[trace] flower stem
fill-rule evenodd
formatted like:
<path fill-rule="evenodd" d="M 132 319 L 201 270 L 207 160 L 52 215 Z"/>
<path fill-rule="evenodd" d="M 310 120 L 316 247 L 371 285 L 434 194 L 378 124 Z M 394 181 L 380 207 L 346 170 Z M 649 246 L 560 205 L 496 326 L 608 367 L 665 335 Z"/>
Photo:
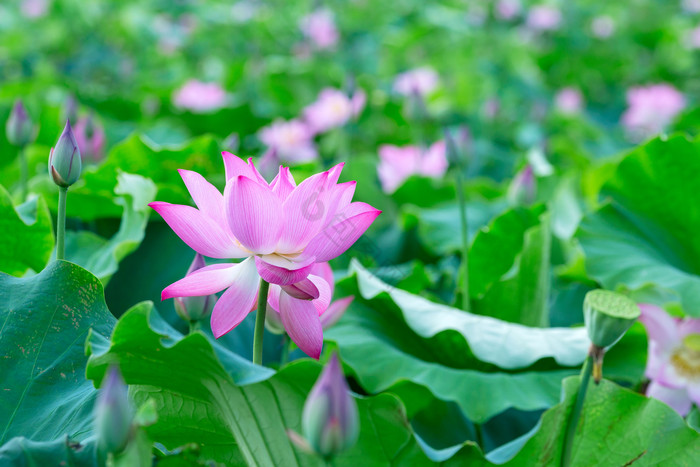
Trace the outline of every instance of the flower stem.
<path fill-rule="evenodd" d="M 262 279 L 261 280 L 259 290 L 257 314 L 255 324 L 253 348 L 253 363 L 260 365 L 262 365 L 263 345 L 263 341 L 266 310 L 267 308 L 267 299 L 269 287 L 269 283 Z"/>
<path fill-rule="evenodd" d="M 59 187 L 58 213 L 57 226 L 57 239 L 56 260 L 65 259 L 65 231 L 66 211 L 67 187 Z"/>
<path fill-rule="evenodd" d="M 564 447 L 561 460 L 561 467 L 567 467 L 570 465 L 573 445 L 573 442 L 583 406 L 592 371 L 593 357 L 589 355 L 586 359 L 583 366 L 580 377 L 581 383 L 578 391 L 576 400 L 568 421 L 564 442 Z"/>
<path fill-rule="evenodd" d="M 18 156 L 20 168 L 20 201 L 23 202 L 26 200 L 27 193 L 28 175 L 28 169 L 25 151 L 25 147 L 21 145 Z"/>
<path fill-rule="evenodd" d="M 285 333 L 283 336 L 282 352 L 280 358 L 280 368 L 288 363 L 291 349 L 291 340 L 289 336 Z"/>
<path fill-rule="evenodd" d="M 462 243 L 462 282 L 461 286 L 462 290 L 462 308 L 465 312 L 470 310 L 469 281 L 469 275 L 468 254 L 469 250 L 468 227 L 468 223 L 466 209 L 467 207 L 465 198 L 461 171 L 461 167 L 458 166 L 455 175 L 459 209 L 460 215 L 460 224 Z"/>
<path fill-rule="evenodd" d="M 196 321 L 189 321 L 189 334 L 192 334 L 197 331 L 201 329 L 201 326 L 200 321 L 194 320 Z"/>

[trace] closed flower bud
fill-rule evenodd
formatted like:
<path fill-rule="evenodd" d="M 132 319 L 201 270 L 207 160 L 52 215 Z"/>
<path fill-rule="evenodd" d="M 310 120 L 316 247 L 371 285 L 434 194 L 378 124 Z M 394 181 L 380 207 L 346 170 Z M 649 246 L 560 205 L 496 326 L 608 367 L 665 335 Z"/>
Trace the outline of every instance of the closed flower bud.
<path fill-rule="evenodd" d="M 342 451 L 353 446 L 359 435 L 359 416 L 356 403 L 350 393 L 338 360 L 335 353 L 315 384 L 304 406 L 302 418 L 302 430 L 304 436 L 314 450 L 324 458 L 331 458 Z"/>
<path fill-rule="evenodd" d="M 519 172 L 516 175 L 513 179 L 507 193 L 507 197 L 510 202 L 515 205 L 530 205 L 535 201 L 536 195 L 536 181 L 532 166 L 528 164 Z"/>
<path fill-rule="evenodd" d="M 178 315 L 184 320 L 189 322 L 198 321 L 207 317 L 210 315 L 217 300 L 216 294 L 204 296 L 180 297 L 175 297 L 174 302 L 175 309 Z M 203 256 L 197 252 L 187 272 L 187 276 L 206 266 Z"/>
<path fill-rule="evenodd" d="M 95 428 L 98 441 L 98 451 L 105 456 L 109 453 L 117 453 L 124 449 L 129 439 L 134 412 L 128 397 L 128 387 L 124 382 L 117 367 L 112 365 L 108 370 L 101 387 L 95 406 Z"/>
<path fill-rule="evenodd" d="M 55 147 L 51 149 L 49 160 L 49 172 L 54 182 L 61 187 L 68 187 L 77 181 L 81 172 L 81 161 L 80 152 L 69 122 L 68 121 Z"/>
<path fill-rule="evenodd" d="M 21 100 L 16 100 L 6 124 L 6 135 L 9 142 L 15 146 L 24 146 L 31 142 L 34 136 L 34 128 L 27 112 Z"/>
<path fill-rule="evenodd" d="M 640 310 L 636 303 L 626 296 L 610 291 L 598 289 L 587 293 L 584 302 L 584 318 L 589 337 L 594 345 L 603 349 L 610 347 L 619 340 L 640 315 Z"/>

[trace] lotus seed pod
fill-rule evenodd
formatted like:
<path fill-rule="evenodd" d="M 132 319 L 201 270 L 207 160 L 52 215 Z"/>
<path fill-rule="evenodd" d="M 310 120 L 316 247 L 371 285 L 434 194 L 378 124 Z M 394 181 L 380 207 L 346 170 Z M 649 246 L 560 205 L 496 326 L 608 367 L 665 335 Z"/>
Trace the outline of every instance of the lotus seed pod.
<path fill-rule="evenodd" d="M 584 300 L 584 318 L 589 337 L 594 345 L 601 348 L 608 348 L 617 342 L 637 319 L 640 315 L 640 310 L 634 301 L 623 295 L 608 290 L 597 289 L 587 293 Z"/>

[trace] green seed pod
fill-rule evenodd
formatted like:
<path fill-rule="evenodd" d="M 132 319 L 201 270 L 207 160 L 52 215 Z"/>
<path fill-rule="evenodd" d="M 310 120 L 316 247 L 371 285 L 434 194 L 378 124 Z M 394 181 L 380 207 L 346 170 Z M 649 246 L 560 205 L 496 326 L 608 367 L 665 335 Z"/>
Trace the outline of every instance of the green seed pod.
<path fill-rule="evenodd" d="M 607 290 L 598 289 L 587 292 L 584 301 L 584 318 L 589 337 L 594 345 L 603 349 L 614 345 L 637 319 L 640 315 L 640 310 L 636 303 L 626 296 Z"/>

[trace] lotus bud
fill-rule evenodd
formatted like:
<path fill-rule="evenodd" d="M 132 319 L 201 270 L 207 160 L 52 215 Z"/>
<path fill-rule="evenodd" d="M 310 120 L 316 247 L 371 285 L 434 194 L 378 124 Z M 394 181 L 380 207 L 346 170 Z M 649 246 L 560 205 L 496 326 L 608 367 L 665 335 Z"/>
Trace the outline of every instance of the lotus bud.
<path fill-rule="evenodd" d="M 116 366 L 112 366 L 108 370 L 99 392 L 94 411 L 95 421 L 95 429 L 98 441 L 98 449 L 104 456 L 108 453 L 118 453 L 124 449 L 129 439 L 134 411 L 128 397 L 128 388 Z"/>
<path fill-rule="evenodd" d="M 519 205 L 530 205 L 535 201 L 536 193 L 536 180 L 532 166 L 528 164 L 519 172 L 516 175 L 513 179 L 507 193 L 507 198 L 512 204 Z"/>
<path fill-rule="evenodd" d="M 593 375 L 595 383 L 599 383 L 602 378 L 602 366 L 605 350 L 615 344 L 635 322 L 641 314 L 640 310 L 636 303 L 626 296 L 607 290 L 597 289 L 587 293 L 584 300 L 584 318 L 589 337 L 593 343 L 589 353 L 593 359 Z"/>
<path fill-rule="evenodd" d="M 71 121 L 77 121 L 78 107 L 78 101 L 72 94 L 67 96 L 66 100 L 64 101 L 63 106 L 61 110 L 61 114 L 62 120 Z"/>
<path fill-rule="evenodd" d="M 304 436 L 316 453 L 327 459 L 354 445 L 359 435 L 359 415 L 356 403 L 350 393 L 336 354 L 333 354 L 329 362 L 319 377 L 305 403 L 302 418 L 302 430 Z"/>
<path fill-rule="evenodd" d="M 105 140 L 105 134 L 102 126 L 95 118 L 91 112 L 87 117 L 80 118 L 76 123 L 74 130 L 74 134 L 79 147 L 81 148 L 81 154 L 85 159 L 97 162 L 102 159 L 103 155 Z"/>
<path fill-rule="evenodd" d="M 21 100 L 18 99 L 15 103 L 6 124 L 6 135 L 9 142 L 13 145 L 23 147 L 32 141 L 34 134 L 34 129 L 28 113 Z"/>
<path fill-rule="evenodd" d="M 51 149 L 49 160 L 49 172 L 52 177 L 54 182 L 60 187 L 69 187 L 77 181 L 81 172 L 81 158 L 79 149 L 69 121 L 68 121 L 55 147 Z"/>
<path fill-rule="evenodd" d="M 178 315 L 184 320 L 188 322 L 194 322 L 204 319 L 210 315 L 217 300 L 216 295 L 212 294 L 207 296 L 177 297 L 174 300 L 175 309 Z M 187 272 L 188 276 L 198 270 L 206 266 L 203 256 L 197 252 Z"/>

